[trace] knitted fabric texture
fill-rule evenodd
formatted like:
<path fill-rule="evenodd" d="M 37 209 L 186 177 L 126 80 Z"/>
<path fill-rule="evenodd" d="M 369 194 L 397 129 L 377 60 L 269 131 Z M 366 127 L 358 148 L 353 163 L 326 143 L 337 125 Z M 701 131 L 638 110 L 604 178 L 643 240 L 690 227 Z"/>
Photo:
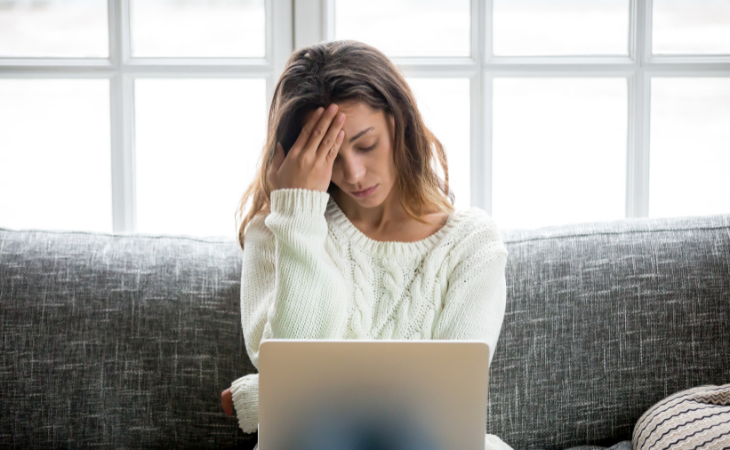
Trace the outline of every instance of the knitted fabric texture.
<path fill-rule="evenodd" d="M 730 448 L 730 383 L 721 386 L 711 385 L 697 387 L 679 392 L 670 396 L 654 405 L 641 416 L 634 429 L 632 442 L 634 450 L 667 450 L 672 449 L 717 450 Z"/>
<path fill-rule="evenodd" d="M 491 364 L 504 317 L 506 302 L 505 264 L 508 254 L 495 223 L 483 210 L 472 208 L 453 212 L 441 229 L 427 238 L 414 242 L 384 242 L 372 240 L 356 228 L 326 192 L 297 189 L 284 189 L 271 192 L 271 213 L 254 217 L 246 231 L 241 278 L 241 316 L 246 349 L 252 363 L 258 369 L 260 343 L 267 339 L 389 339 L 396 340 L 425 339 L 478 340 L 486 342 L 490 349 L 489 360 Z M 249 374 L 233 382 L 231 390 L 240 427 L 247 433 L 257 432 L 258 426 L 258 374 Z"/>

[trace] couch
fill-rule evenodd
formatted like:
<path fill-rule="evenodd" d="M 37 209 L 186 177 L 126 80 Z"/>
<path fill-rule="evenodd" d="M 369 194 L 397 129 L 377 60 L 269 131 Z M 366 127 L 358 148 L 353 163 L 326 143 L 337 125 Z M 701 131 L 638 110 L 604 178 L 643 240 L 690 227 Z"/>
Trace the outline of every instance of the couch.
<path fill-rule="evenodd" d="M 225 416 L 220 407 L 220 394 L 236 378 L 256 370 L 246 355 L 240 320 L 241 251 L 232 237 L 191 237 L 0 229 L 0 449 L 81 448 L 252 448 L 258 436 L 241 432 L 234 417 Z M 675 392 L 698 385 L 730 383 L 730 215 L 691 218 L 637 219 L 526 230 L 502 230 L 502 236 L 508 249 L 506 314 L 490 372 L 487 432 L 497 435 L 516 449 L 606 448 L 617 444 L 629 449 L 634 423 L 651 405 Z"/>

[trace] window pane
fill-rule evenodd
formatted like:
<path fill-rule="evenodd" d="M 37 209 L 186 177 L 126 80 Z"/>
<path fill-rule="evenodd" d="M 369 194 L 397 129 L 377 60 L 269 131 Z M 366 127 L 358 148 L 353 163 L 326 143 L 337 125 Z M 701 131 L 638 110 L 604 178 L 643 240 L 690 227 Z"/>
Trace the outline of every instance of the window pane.
<path fill-rule="evenodd" d="M 470 202 L 470 92 L 468 79 L 438 79 L 408 78 L 407 81 L 417 99 L 417 105 L 426 125 L 435 135 L 443 145 L 447 155 L 447 161 L 449 166 L 450 188 L 455 193 L 455 205 L 459 208 L 469 208 Z"/>
<path fill-rule="evenodd" d="M 107 4 L 106 0 L 49 0 L 31 2 L 22 0 L 0 0 L 0 57 L 108 57 Z"/>
<path fill-rule="evenodd" d="M 627 85 L 625 79 L 594 79 L 494 79 L 493 176 L 493 215 L 502 228 L 525 228 L 572 223 L 621 219 L 625 217 L 625 180 L 627 128 Z"/>
<path fill-rule="evenodd" d="M 470 56 L 470 0 L 371 0 L 366 2 L 358 0 L 336 0 L 335 9 L 335 39 L 353 39 L 370 44 L 391 57 L 424 56 Z"/>
<path fill-rule="evenodd" d="M 108 80 L 26 80 L 0 79 L 0 196 L 0 227 L 97 231 L 112 232 L 109 90 Z"/>
<path fill-rule="evenodd" d="M 217 79 L 147 79 L 135 81 L 136 124 L 137 231 L 143 233 L 236 236 L 234 215 L 241 196 L 252 180 L 265 139 L 266 117 L 265 80 Z"/>
<path fill-rule="evenodd" d="M 628 55 L 629 0 L 596 0 L 586 1 L 564 0 L 494 0 L 493 18 L 494 22 L 493 41 L 493 52 L 497 56 L 590 55 Z"/>
<path fill-rule="evenodd" d="M 730 54 L 730 1 L 726 0 L 653 0 L 653 53 L 658 54 Z"/>
<path fill-rule="evenodd" d="M 722 214 L 730 213 L 730 178 L 728 174 L 730 167 L 730 78 L 708 78 L 666 79 L 652 79 L 650 167 L 650 194 L 649 213 L 651 217 Z"/>
<path fill-rule="evenodd" d="M 223 0 L 212 2 L 201 0 L 131 0 L 132 42 L 132 56 L 139 57 L 265 57 L 265 17 L 263 0 Z"/>

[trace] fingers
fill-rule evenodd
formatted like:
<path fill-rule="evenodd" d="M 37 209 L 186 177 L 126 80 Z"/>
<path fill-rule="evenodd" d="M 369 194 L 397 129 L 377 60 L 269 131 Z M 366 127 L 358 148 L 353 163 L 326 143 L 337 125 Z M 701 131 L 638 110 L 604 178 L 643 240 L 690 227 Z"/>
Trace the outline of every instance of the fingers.
<path fill-rule="evenodd" d="M 311 118 L 305 123 L 297 139 L 290 149 L 290 153 L 293 153 L 295 156 L 306 147 L 310 137 L 317 124 L 324 112 L 326 108 L 320 107 L 315 110 L 315 111 Z"/>
<path fill-rule="evenodd" d="M 224 411 L 226 415 L 231 416 L 233 412 L 232 409 L 232 394 L 229 388 L 222 392 L 221 396 L 222 398 L 222 406 Z"/>
<path fill-rule="evenodd" d="M 323 155 L 318 151 L 321 142 L 326 138 L 330 147 L 334 141 L 334 136 L 326 136 L 332 122 L 337 112 L 338 107 L 335 103 L 328 105 L 328 107 L 321 116 L 311 132 L 311 134 L 307 143 L 302 152 L 311 154 L 313 160 L 317 158 L 317 157 Z"/>
<path fill-rule="evenodd" d="M 320 112 L 321 107 L 316 110 L 312 118 L 305 124 L 299 137 L 292 148 L 293 151 L 296 146 L 295 156 L 301 153 L 315 159 L 323 155 L 319 150 L 323 150 L 325 155 L 333 144 L 338 131 L 342 124 L 334 125 L 337 129 L 330 135 L 328 131 L 333 123 L 339 107 L 334 103 L 329 105 L 327 109 Z M 304 141 L 306 137 L 306 144 L 301 147 L 297 145 L 301 140 Z"/>
<path fill-rule="evenodd" d="M 344 140 L 344 130 L 340 130 L 337 135 L 334 144 L 331 148 L 326 154 L 325 159 L 326 157 L 326 163 L 331 167 L 338 153 L 342 143 Z"/>
<path fill-rule="evenodd" d="M 318 146 L 317 153 L 317 159 L 323 159 L 329 157 L 330 152 L 336 143 L 340 132 L 345 120 L 345 113 L 338 113 L 333 119 L 330 126 L 321 142 Z"/>

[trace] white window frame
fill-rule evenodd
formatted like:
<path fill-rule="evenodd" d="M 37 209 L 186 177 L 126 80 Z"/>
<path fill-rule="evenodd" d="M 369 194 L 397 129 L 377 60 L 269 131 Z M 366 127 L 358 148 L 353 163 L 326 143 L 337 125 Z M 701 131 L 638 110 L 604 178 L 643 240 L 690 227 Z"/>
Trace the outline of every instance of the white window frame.
<path fill-rule="evenodd" d="M 267 109 L 261 113 L 267 115 L 275 85 L 292 50 L 292 0 L 264 0 L 265 16 L 265 58 L 143 58 L 131 56 L 130 0 L 108 0 L 109 58 L 0 58 L 0 78 L 31 79 L 53 78 L 78 79 L 108 79 L 110 91 L 110 114 L 113 232 L 127 234 L 136 232 L 136 204 L 134 110 L 134 80 L 139 79 L 162 78 L 266 78 Z"/>
<path fill-rule="evenodd" d="M 710 56 L 694 55 L 672 56 L 655 56 L 651 54 L 652 0 L 630 0 L 629 56 L 563 57 L 497 57 L 492 54 L 492 0 L 471 0 L 471 57 L 417 58 L 392 58 L 408 77 L 468 78 L 470 83 L 470 148 L 471 204 L 492 213 L 492 87 L 494 78 L 516 77 L 609 77 L 626 79 L 628 87 L 628 119 L 625 214 L 626 218 L 649 217 L 649 166 L 651 79 L 657 77 L 730 77 L 730 55 Z M 117 233 L 134 233 L 136 229 L 135 154 L 134 141 L 134 80 L 145 78 L 266 78 L 267 113 L 273 90 L 287 60 L 294 49 L 334 38 L 334 0 L 265 0 L 266 57 L 262 58 L 133 58 L 130 53 L 130 0 L 108 0 L 109 58 L 0 58 L 0 78 L 45 78 L 108 79 L 110 84 L 111 156 L 113 231 Z"/>
<path fill-rule="evenodd" d="M 628 86 L 628 110 L 625 218 L 649 217 L 649 167 L 651 83 L 652 78 L 677 77 L 730 77 L 730 55 L 708 56 L 702 55 L 652 56 L 652 0 L 629 0 L 629 17 L 628 56 L 581 56 L 499 57 L 492 54 L 492 0 L 471 0 L 471 57 L 463 58 L 392 58 L 407 77 L 469 78 L 470 82 L 471 203 L 492 214 L 492 102 L 493 82 L 494 78 L 533 77 L 600 77 L 625 79 Z M 334 14 L 335 0 L 295 0 L 295 48 L 334 39 Z"/>

